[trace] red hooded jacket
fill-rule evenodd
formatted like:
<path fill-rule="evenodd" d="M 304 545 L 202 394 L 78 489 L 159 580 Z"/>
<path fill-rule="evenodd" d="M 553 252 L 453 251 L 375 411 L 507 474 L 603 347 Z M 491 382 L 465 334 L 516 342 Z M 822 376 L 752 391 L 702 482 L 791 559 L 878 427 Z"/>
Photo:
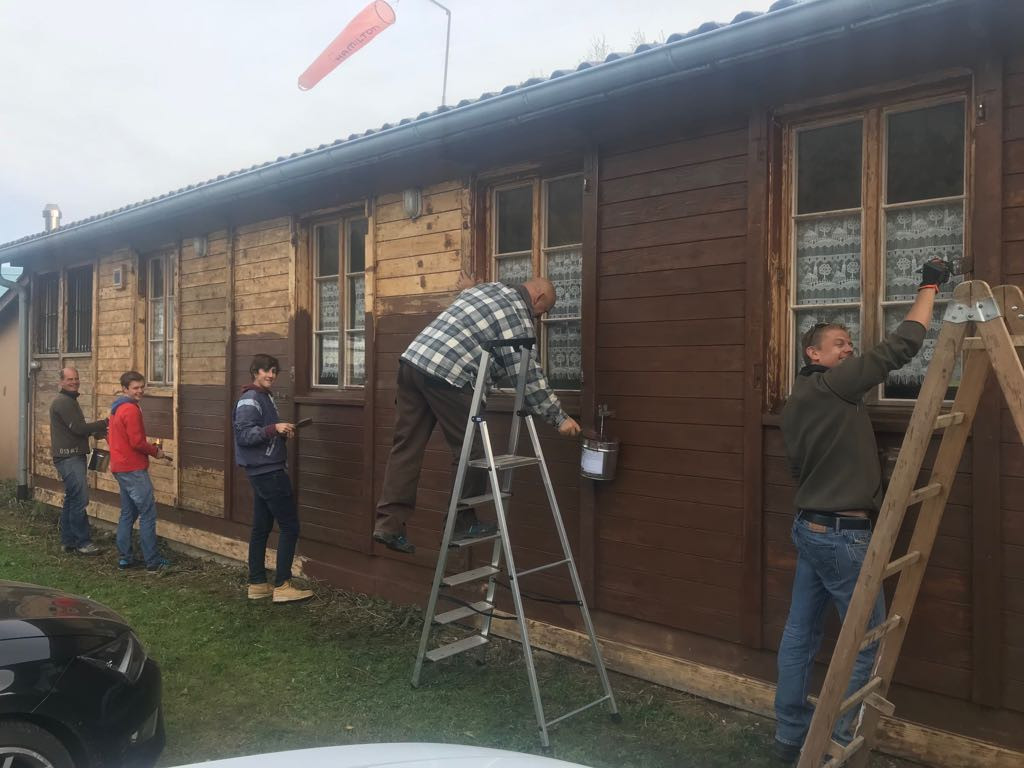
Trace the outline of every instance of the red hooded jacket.
<path fill-rule="evenodd" d="M 138 404 L 130 398 L 120 396 L 113 404 L 109 420 L 107 441 L 110 449 L 110 471 L 114 473 L 147 470 L 149 465 L 149 456 L 156 456 L 159 448 L 147 441 L 141 410 Z"/>

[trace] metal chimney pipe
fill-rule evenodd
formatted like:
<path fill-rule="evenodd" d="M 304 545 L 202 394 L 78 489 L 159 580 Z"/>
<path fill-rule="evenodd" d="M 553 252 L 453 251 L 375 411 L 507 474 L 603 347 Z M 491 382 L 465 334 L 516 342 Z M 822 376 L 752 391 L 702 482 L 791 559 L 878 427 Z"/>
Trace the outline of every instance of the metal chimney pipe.
<path fill-rule="evenodd" d="M 58 205 L 50 203 L 45 206 L 42 213 L 44 220 L 44 231 L 49 232 L 56 230 L 60 225 L 61 211 Z"/>

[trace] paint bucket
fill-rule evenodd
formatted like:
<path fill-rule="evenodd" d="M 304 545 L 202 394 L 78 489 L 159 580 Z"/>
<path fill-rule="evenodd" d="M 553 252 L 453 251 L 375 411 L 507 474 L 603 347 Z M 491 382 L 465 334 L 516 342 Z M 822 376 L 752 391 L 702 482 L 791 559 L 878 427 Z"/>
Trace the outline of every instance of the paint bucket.
<path fill-rule="evenodd" d="M 584 438 L 582 442 L 581 461 L 581 476 L 596 480 L 610 480 L 614 479 L 619 447 L 619 439 L 612 439 Z"/>
<path fill-rule="evenodd" d="M 97 472 L 107 472 L 109 467 L 110 451 L 98 448 L 94 448 L 91 453 L 88 464 L 88 469 Z"/>

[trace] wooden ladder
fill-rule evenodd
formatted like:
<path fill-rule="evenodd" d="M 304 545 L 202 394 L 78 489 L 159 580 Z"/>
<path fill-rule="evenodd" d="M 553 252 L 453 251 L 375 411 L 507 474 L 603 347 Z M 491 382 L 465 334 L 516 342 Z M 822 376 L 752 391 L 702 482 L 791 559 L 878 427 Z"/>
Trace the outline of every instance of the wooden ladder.
<path fill-rule="evenodd" d="M 1024 370 L 1016 349 L 1024 345 L 1024 297 L 1019 286 L 999 286 L 993 290 L 986 282 L 975 280 L 958 285 L 944 315 L 944 321 L 916 403 L 862 568 L 817 704 L 797 768 L 850 765 L 863 768 L 875 743 L 880 716 L 891 716 L 895 707 L 886 697 L 950 491 L 990 368 L 994 370 L 1019 434 L 1024 440 Z M 879 641 L 872 675 L 863 687 L 843 699 L 859 651 Z M 885 578 L 898 575 L 898 585 L 885 621 L 870 631 L 867 625 Z M 860 725 L 852 741 L 845 747 L 831 738 L 837 720 L 845 713 L 863 704 Z M 908 507 L 921 504 L 907 553 L 892 561 L 892 553 Z M 935 430 L 944 430 L 929 482 L 915 489 L 925 453 Z M 966 352 L 959 386 L 951 411 L 939 415 L 961 351 Z M 972 323 L 977 335 L 968 337 L 966 332 Z"/>

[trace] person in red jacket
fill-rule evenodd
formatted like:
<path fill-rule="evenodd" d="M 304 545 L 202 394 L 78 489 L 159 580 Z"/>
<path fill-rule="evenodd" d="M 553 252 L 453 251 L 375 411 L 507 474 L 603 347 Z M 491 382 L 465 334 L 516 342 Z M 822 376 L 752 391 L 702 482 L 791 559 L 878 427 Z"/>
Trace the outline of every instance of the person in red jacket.
<path fill-rule="evenodd" d="M 147 571 L 158 572 L 170 565 L 169 561 L 160 556 L 157 545 L 156 528 L 156 511 L 154 489 L 148 473 L 149 457 L 165 458 L 161 448 L 147 441 L 140 403 L 145 393 L 146 381 L 141 373 L 129 370 L 119 378 L 123 393 L 113 402 L 108 429 L 108 442 L 110 450 L 110 468 L 120 487 L 121 511 L 117 529 L 116 541 L 120 556 L 118 567 L 125 570 L 135 563 L 132 550 L 132 530 L 138 518 L 141 545 Z"/>

